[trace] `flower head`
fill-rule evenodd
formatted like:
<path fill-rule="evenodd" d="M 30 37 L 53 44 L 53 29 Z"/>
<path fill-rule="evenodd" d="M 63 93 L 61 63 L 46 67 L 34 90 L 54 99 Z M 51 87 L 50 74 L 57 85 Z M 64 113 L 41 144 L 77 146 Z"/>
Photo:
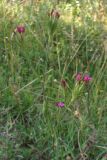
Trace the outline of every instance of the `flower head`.
<path fill-rule="evenodd" d="M 62 79 L 61 82 L 61 86 L 65 88 L 67 84 L 66 80 Z"/>
<path fill-rule="evenodd" d="M 56 106 L 61 108 L 65 106 L 64 102 L 58 102 L 57 101 Z"/>
<path fill-rule="evenodd" d="M 24 33 L 25 31 L 25 27 L 23 26 L 17 26 L 17 28 L 16 28 L 18 33 Z"/>
<path fill-rule="evenodd" d="M 81 80 L 82 82 L 82 74 L 80 73 L 79 72 L 76 76 L 76 80 L 80 82 Z"/>
<path fill-rule="evenodd" d="M 86 75 L 83 77 L 83 81 L 87 83 L 88 82 L 92 80 L 92 77 L 88 76 L 90 75 Z"/>

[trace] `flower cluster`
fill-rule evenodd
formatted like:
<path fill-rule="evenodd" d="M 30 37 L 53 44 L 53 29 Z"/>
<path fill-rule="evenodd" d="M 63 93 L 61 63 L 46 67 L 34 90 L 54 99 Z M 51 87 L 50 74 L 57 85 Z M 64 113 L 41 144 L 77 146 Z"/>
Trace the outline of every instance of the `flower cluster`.
<path fill-rule="evenodd" d="M 89 74 L 82 75 L 82 73 L 78 73 L 76 76 L 76 81 L 81 82 L 82 81 L 86 83 L 89 83 L 92 79 L 93 78 L 88 75 Z"/>

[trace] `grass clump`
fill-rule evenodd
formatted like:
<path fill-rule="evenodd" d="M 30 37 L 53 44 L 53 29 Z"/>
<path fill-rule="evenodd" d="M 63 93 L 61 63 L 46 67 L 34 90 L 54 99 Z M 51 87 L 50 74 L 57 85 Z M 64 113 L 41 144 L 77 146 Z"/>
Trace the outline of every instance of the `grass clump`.
<path fill-rule="evenodd" d="M 38 2 L 32 1 L 0 1 L 0 14 L 1 18 L 0 25 L 0 49 L 1 53 L 0 64 L 0 145 L 0 159 L 3 160 L 55 160 L 93 160 L 100 160 L 106 159 L 107 151 L 106 141 L 107 141 L 106 135 L 107 125 L 106 110 L 107 99 L 106 94 L 107 86 L 106 82 L 107 74 L 107 58 L 106 39 L 103 38 L 106 31 L 106 17 L 104 5 L 103 3 L 96 0 L 91 3 L 90 1 L 75 1 L 77 0 L 67 2 L 43 1 Z"/>

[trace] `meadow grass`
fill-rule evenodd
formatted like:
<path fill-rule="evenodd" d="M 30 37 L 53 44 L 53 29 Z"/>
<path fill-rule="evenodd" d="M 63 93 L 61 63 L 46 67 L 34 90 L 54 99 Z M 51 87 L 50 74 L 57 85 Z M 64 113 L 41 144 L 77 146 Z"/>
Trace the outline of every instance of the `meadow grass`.
<path fill-rule="evenodd" d="M 107 154 L 107 69 L 107 60 L 106 33 L 106 16 L 104 4 L 98 0 L 92 1 L 81 0 L 81 2 L 75 0 L 66 2 L 62 1 L 58 3 L 55 1 L 11 1 L 1 0 L 0 3 L 0 160 L 106 160 Z M 60 15 L 59 18 L 52 15 L 51 11 L 54 7 Z M 24 26 L 25 32 L 20 33 L 16 30 L 19 25 Z M 92 79 L 87 82 L 83 80 L 83 77 L 89 75 Z M 79 73 L 82 77 L 80 80 L 76 77 Z M 59 102 L 63 103 L 64 107 L 60 107 Z"/>

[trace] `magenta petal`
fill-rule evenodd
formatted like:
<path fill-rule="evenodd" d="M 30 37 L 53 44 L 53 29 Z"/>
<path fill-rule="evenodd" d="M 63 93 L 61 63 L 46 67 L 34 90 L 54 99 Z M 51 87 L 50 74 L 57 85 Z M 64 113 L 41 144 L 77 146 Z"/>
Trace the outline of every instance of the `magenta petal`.
<path fill-rule="evenodd" d="M 64 102 L 57 102 L 56 105 L 58 107 L 64 107 L 65 106 Z"/>
<path fill-rule="evenodd" d="M 83 79 L 85 81 L 83 82 L 88 82 L 92 80 L 92 77 L 88 76 L 90 75 L 85 75 Z"/>
<path fill-rule="evenodd" d="M 17 32 L 22 33 L 26 32 L 25 31 L 25 27 L 23 26 L 18 26 L 17 28 Z"/>
<path fill-rule="evenodd" d="M 80 73 L 79 72 L 76 76 L 76 80 L 79 81 L 83 80 L 82 79 L 82 74 Z"/>

